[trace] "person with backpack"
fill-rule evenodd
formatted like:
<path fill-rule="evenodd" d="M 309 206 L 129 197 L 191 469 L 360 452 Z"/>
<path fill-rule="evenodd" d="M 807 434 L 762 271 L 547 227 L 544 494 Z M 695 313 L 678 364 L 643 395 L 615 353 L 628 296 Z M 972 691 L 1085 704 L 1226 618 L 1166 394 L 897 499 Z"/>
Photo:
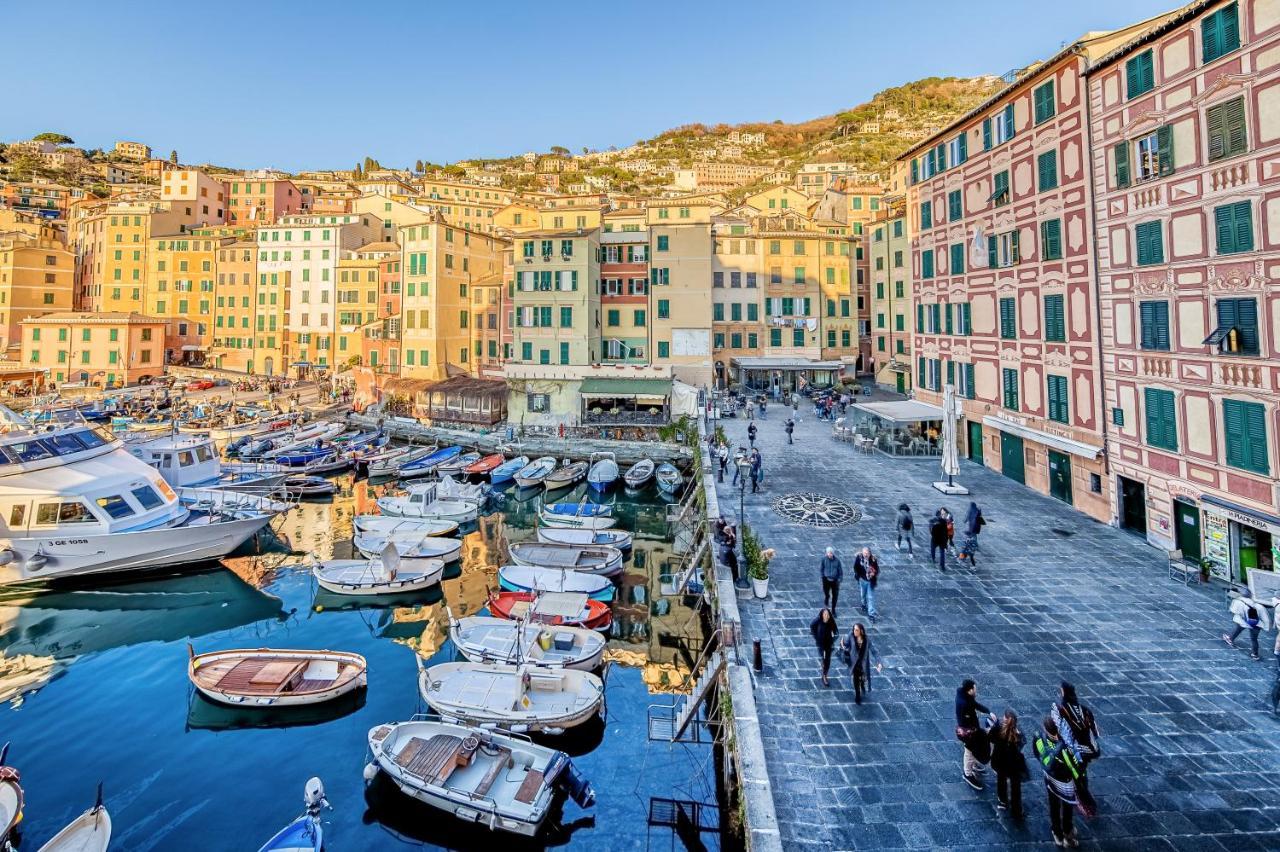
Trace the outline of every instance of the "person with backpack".
<path fill-rule="evenodd" d="M 1077 775 L 1075 782 L 1078 805 L 1083 815 L 1090 817 L 1096 813 L 1096 802 L 1088 790 L 1087 773 L 1089 764 L 1101 756 L 1101 739 L 1093 713 L 1079 701 L 1074 685 L 1064 680 L 1060 686 L 1060 700 L 1050 709 L 1050 716 L 1057 726 L 1061 738 L 1071 750 L 1076 762 Z"/>
<path fill-rule="evenodd" d="M 1011 818 L 1020 819 L 1024 816 L 1021 800 L 1021 785 L 1030 777 L 1022 750 L 1026 740 L 1018 725 L 1018 716 L 1011 710 L 1006 710 L 999 724 L 992 728 L 990 735 L 992 749 L 991 765 L 997 775 L 997 810 L 1007 810 Z"/>
<path fill-rule="evenodd" d="M 971 502 L 964 524 L 964 539 L 959 558 L 962 562 L 967 556 L 972 567 L 976 568 L 977 536 L 986 522 L 979 507 L 977 507 L 976 502 Z"/>
<path fill-rule="evenodd" d="M 931 520 L 929 525 L 930 545 L 930 561 L 936 560 L 940 570 L 946 572 L 945 562 L 948 538 L 948 526 L 943 514 L 944 510 L 940 508 Z"/>
<path fill-rule="evenodd" d="M 986 765 L 990 759 L 990 743 L 986 730 L 981 726 L 977 713 L 982 712 L 993 725 L 996 720 L 995 715 L 976 699 L 976 682 L 972 679 L 965 679 L 957 690 L 955 699 L 956 737 L 963 744 L 962 767 L 963 780 L 975 790 L 983 790 L 982 777 Z"/>
<path fill-rule="evenodd" d="M 840 586 L 843 576 L 843 566 L 833 547 L 827 547 L 823 558 L 820 563 L 820 577 L 824 600 L 824 605 L 829 606 L 833 614 L 836 611 Z"/>
<path fill-rule="evenodd" d="M 859 583 L 861 606 L 874 623 L 877 619 L 875 604 L 875 589 L 878 582 L 879 570 L 878 560 L 871 552 L 869 547 L 864 546 L 854 560 L 853 564 L 855 576 Z"/>
<path fill-rule="evenodd" d="M 1048 800 L 1051 830 L 1055 844 L 1061 847 L 1076 848 L 1080 845 L 1073 825 L 1073 809 L 1077 802 L 1075 782 L 1079 772 L 1071 750 L 1062 739 L 1057 725 L 1052 718 L 1046 717 L 1043 722 L 1043 733 L 1036 736 L 1033 745 L 1034 754 L 1041 766 Z"/>
<path fill-rule="evenodd" d="M 909 556 L 913 556 L 914 522 L 910 507 L 904 502 L 899 505 L 896 523 L 897 527 L 897 549 L 901 550 L 903 541 L 906 541 Z"/>
<path fill-rule="evenodd" d="M 793 435 L 795 424 L 793 419 L 789 418 L 788 419 L 785 424 L 785 429 L 788 439 L 788 444 L 794 444 Z"/>
<path fill-rule="evenodd" d="M 824 686 L 829 686 L 828 674 L 832 654 L 839 631 L 833 614 L 830 609 L 823 607 L 809 626 L 819 651 L 821 661 L 822 681 Z"/>
<path fill-rule="evenodd" d="M 855 624 L 849 636 L 843 641 L 842 646 L 846 659 L 849 664 L 855 693 L 855 704 L 861 704 L 864 694 L 869 693 L 871 669 L 873 665 L 878 673 L 883 667 L 861 622 Z"/>
<path fill-rule="evenodd" d="M 1251 659 L 1260 660 L 1258 636 L 1261 630 L 1270 630 L 1270 620 L 1266 606 L 1259 603 L 1247 595 L 1241 595 L 1230 603 L 1229 610 L 1236 625 L 1232 633 L 1222 635 L 1223 640 L 1234 648 L 1236 638 L 1247 629 L 1249 633 L 1251 645 Z"/>

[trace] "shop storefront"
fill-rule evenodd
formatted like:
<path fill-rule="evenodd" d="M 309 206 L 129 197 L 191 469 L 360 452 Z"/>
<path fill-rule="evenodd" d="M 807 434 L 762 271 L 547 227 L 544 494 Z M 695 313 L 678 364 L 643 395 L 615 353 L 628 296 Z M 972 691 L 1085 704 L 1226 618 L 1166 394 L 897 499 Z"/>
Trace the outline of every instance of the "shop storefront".
<path fill-rule="evenodd" d="M 1200 549 L 1202 558 L 1208 561 L 1211 576 L 1241 584 L 1248 582 L 1249 572 L 1256 570 L 1274 572 L 1280 561 L 1280 517 L 1264 513 L 1209 495 L 1203 495 L 1200 500 L 1199 527 L 1203 536 Z M 1175 517 L 1180 525 L 1190 526 L 1191 516 L 1186 503 L 1175 504 Z"/>

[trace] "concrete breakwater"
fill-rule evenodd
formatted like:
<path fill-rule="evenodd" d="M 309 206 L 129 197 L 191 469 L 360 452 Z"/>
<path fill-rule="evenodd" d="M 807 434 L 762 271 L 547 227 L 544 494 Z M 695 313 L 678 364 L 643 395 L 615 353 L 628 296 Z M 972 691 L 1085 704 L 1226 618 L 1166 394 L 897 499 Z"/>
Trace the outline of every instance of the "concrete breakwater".
<path fill-rule="evenodd" d="M 347 419 L 353 424 L 366 428 L 381 428 L 395 438 L 443 446 L 458 445 L 474 449 L 482 453 L 502 452 L 509 455 L 526 455 L 532 458 L 546 455 L 561 458 L 587 459 L 594 452 L 612 452 L 619 464 L 625 466 L 647 458 L 657 462 L 669 462 L 686 469 L 692 463 L 693 451 L 679 444 L 654 441 L 622 441 L 593 438 L 560 438 L 555 436 L 514 434 L 508 440 L 508 431 L 503 428 L 484 433 L 425 425 L 405 418 L 381 418 L 352 414 Z"/>

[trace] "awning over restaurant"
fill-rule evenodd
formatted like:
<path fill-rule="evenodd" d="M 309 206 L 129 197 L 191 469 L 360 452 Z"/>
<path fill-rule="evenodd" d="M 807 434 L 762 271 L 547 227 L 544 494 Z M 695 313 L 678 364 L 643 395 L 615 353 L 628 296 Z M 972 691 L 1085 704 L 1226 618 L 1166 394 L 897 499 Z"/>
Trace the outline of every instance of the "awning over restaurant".
<path fill-rule="evenodd" d="M 942 408 L 916 400 L 861 403 L 853 403 L 852 408 L 874 416 L 888 423 L 899 424 L 933 421 L 941 421 L 943 417 Z"/>
<path fill-rule="evenodd" d="M 643 400 L 664 400 L 670 396 L 672 388 L 671 379 L 643 378 L 604 378 L 590 377 L 583 380 L 579 389 L 580 396 L 587 398 L 619 398 L 632 397 Z"/>
<path fill-rule="evenodd" d="M 1041 444 L 1068 454 L 1091 460 L 1096 459 L 1104 451 L 1102 447 L 1089 444 L 1038 430 L 993 416 L 985 416 L 982 421 L 984 425 Z"/>
<path fill-rule="evenodd" d="M 819 361 L 803 358 L 771 357 L 742 357 L 732 359 L 732 363 L 741 369 L 754 370 L 774 370 L 785 371 L 808 370 L 841 370 L 846 365 L 840 361 Z"/>
<path fill-rule="evenodd" d="M 205 348 L 199 345 L 190 344 L 186 344 L 181 347 L 182 351 L 186 352 L 201 351 Z"/>
<path fill-rule="evenodd" d="M 1276 535 L 1280 535 L 1280 518 L 1212 495 L 1205 494 L 1201 496 L 1201 501 L 1225 511 L 1220 512 L 1230 519 Z"/>

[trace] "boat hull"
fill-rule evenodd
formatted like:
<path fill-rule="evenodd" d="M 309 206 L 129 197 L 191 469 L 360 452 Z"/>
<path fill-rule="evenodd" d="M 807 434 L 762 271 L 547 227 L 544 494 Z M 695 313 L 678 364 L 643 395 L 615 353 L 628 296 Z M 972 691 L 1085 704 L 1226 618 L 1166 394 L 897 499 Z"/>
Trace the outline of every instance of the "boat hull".
<path fill-rule="evenodd" d="M 335 594 L 359 596 L 391 595 L 423 590 L 439 583 L 443 574 L 444 563 L 436 560 L 434 566 L 427 565 L 422 571 L 410 566 L 418 562 L 428 563 L 434 560 L 403 559 L 395 578 L 388 580 L 380 580 L 365 560 L 331 560 L 314 567 L 313 575 L 320 587 Z"/>
<path fill-rule="evenodd" d="M 598 632 L 590 629 L 562 625 L 555 627 L 555 631 L 566 631 L 575 636 L 574 648 L 564 651 L 540 648 L 537 641 L 540 630 L 524 628 L 517 622 L 490 616 L 470 616 L 450 623 L 450 637 L 455 647 L 468 660 L 475 663 L 498 662 L 512 664 L 519 663 L 544 667 L 561 667 L 593 672 L 601 666 L 607 642 Z"/>
<path fill-rule="evenodd" d="M 201 695 L 216 703 L 239 707 L 294 707 L 324 703 L 367 686 L 367 663 L 360 655 L 330 651 L 301 652 L 262 649 L 214 652 L 192 657 L 188 667 L 188 678 Z M 201 666 L 206 666 L 225 658 L 250 658 L 256 655 L 279 659 L 296 659 L 300 661 L 326 660 L 360 665 L 360 672 L 351 677 L 338 680 L 332 687 L 298 693 L 254 694 L 230 691 L 201 683 L 197 673 Z"/>
<path fill-rule="evenodd" d="M 514 706 L 500 707 L 496 701 L 487 705 L 469 704 L 446 695 L 450 691 L 446 678 L 465 677 L 469 674 L 492 679 L 495 689 L 505 695 L 516 693 L 501 688 L 500 684 L 519 683 L 521 667 L 501 664 L 445 663 L 424 669 L 419 675 L 419 691 L 424 701 L 446 721 L 485 726 L 490 725 L 515 732 L 559 733 L 585 723 L 599 713 L 603 700 L 603 684 L 596 676 L 576 670 L 557 672 L 545 669 L 531 673 L 534 681 L 582 682 L 584 687 L 576 693 L 576 700 L 560 699 L 561 704 L 553 709 L 517 699 Z"/>
<path fill-rule="evenodd" d="M 570 529 L 602 530 L 612 528 L 616 522 L 616 518 L 609 516 L 582 516 L 560 515 L 544 512 L 539 515 L 542 522 L 545 526 Z"/>

